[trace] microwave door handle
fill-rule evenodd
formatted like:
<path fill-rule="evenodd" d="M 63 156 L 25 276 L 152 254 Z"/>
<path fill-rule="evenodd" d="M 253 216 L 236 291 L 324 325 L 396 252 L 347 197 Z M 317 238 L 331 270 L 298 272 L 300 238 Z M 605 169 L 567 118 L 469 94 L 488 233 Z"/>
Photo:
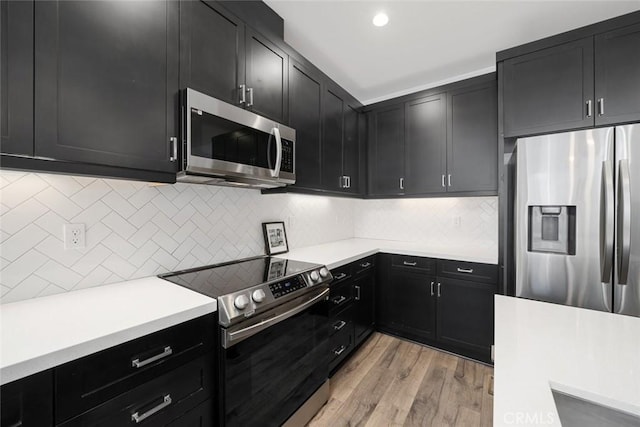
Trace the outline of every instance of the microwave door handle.
<path fill-rule="evenodd" d="M 280 172 L 282 160 L 282 142 L 279 130 L 276 126 L 272 130 L 272 134 L 274 135 L 276 142 L 276 159 L 275 166 L 272 172 L 272 177 L 278 178 Z"/>

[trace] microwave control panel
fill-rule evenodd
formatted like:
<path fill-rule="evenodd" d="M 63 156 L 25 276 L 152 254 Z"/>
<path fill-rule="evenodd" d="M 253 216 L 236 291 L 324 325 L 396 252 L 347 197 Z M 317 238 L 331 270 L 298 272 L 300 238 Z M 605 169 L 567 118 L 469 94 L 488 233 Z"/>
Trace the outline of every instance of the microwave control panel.
<path fill-rule="evenodd" d="M 282 138 L 282 156 L 281 171 L 293 173 L 294 171 L 294 143 L 291 141 Z"/>

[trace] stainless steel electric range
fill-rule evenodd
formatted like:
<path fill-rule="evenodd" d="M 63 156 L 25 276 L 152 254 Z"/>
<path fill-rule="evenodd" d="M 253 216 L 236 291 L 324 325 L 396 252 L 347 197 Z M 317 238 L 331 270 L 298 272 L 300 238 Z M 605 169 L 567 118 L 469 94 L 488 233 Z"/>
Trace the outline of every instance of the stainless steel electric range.
<path fill-rule="evenodd" d="M 328 284 L 333 279 L 328 269 L 321 265 L 274 257 L 256 257 L 229 263 L 166 274 L 160 277 L 218 300 L 219 347 L 220 423 L 227 426 L 262 426 L 303 425 L 328 400 L 329 388 L 328 379 L 329 363 Z"/>

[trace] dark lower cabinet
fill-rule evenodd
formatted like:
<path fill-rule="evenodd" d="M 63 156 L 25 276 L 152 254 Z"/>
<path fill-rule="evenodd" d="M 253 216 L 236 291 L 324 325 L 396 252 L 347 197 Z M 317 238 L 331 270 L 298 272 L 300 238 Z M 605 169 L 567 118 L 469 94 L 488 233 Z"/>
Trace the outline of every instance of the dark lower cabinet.
<path fill-rule="evenodd" d="M 640 58 L 640 23 L 595 36 L 595 81 L 596 107 L 595 125 L 606 125 L 640 121 Z"/>
<path fill-rule="evenodd" d="M 172 157 L 173 137 L 177 137 L 177 114 L 179 30 L 178 3 L 161 1 L 120 2 L 104 1 L 48 1 L 35 3 L 35 156 L 60 160 L 163 172 L 175 172 L 176 168 Z"/>
<path fill-rule="evenodd" d="M 0 427 L 42 427 L 53 426 L 53 373 L 50 369 L 4 385 L 0 389 Z"/>
<path fill-rule="evenodd" d="M 376 322 L 379 330 L 486 362 L 490 362 L 490 348 L 493 343 L 494 313 L 494 296 L 497 291 L 497 266 L 493 265 L 381 254 L 379 258 L 378 300 L 376 316 Z"/>

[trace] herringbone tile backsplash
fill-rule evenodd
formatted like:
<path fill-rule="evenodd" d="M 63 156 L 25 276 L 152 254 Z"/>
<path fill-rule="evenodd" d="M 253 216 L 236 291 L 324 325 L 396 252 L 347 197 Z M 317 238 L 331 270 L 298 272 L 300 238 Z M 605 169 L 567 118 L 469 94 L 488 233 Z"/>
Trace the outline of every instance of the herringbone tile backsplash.
<path fill-rule="evenodd" d="M 354 237 L 369 237 L 399 240 L 446 239 L 449 232 L 471 244 L 491 238 L 497 248 L 497 198 L 477 198 L 472 202 L 462 201 L 433 210 L 433 203 L 441 198 L 405 206 L 411 200 L 367 201 L 291 194 L 263 195 L 257 190 L 239 189 L 189 184 L 159 185 L 130 181 L 8 171 L 2 170 L 0 175 L 0 297 L 4 303 L 147 276 L 182 269 L 263 254 L 264 248 L 261 223 L 268 221 L 285 221 L 289 246 L 294 248 Z M 63 223 L 82 223 L 86 229 L 86 248 L 64 250 Z M 475 218 L 470 224 L 464 218 L 462 224 L 476 229 L 472 235 L 466 235 L 453 225 L 446 227 L 452 214 Z M 423 216 L 433 225 L 421 225 L 419 232 L 412 230 Z"/>

